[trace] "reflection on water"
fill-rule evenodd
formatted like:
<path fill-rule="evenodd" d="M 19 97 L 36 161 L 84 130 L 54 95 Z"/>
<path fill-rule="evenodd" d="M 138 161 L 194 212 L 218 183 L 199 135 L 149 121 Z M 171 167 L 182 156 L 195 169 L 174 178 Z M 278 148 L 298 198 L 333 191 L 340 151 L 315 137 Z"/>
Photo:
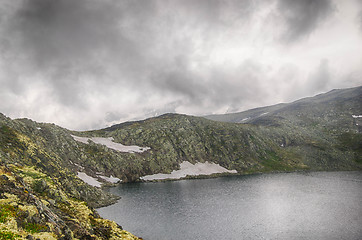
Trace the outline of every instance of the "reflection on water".
<path fill-rule="evenodd" d="M 125 184 L 109 190 L 123 198 L 118 203 L 98 210 L 102 217 L 114 220 L 127 230 L 145 239 L 239 239 L 362 239 L 362 172 L 319 172 L 315 173 L 292 173 L 226 177 L 213 179 L 191 180 L 185 180 L 174 182 Z"/>

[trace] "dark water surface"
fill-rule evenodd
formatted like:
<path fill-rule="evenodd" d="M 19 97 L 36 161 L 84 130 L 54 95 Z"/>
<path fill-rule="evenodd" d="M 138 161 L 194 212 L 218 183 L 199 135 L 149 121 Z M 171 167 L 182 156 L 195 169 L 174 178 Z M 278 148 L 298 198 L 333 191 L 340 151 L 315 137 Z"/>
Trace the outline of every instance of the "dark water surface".
<path fill-rule="evenodd" d="M 237 176 L 209 179 L 195 180 L 185 180 L 172 182 L 127 184 L 110 189 L 110 192 L 123 197 L 118 203 L 98 210 L 101 216 L 115 221 L 134 234 L 145 239 L 155 240 L 230 239 L 362 239 L 362 172 L 313 172 L 311 173 L 290 173 Z"/>

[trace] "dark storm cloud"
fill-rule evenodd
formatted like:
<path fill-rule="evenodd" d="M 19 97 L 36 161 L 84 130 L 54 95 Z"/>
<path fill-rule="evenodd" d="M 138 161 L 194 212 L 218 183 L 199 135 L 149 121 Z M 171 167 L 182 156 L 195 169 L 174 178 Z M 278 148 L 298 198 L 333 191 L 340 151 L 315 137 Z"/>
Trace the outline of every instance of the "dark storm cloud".
<path fill-rule="evenodd" d="M 334 12 L 335 8 L 333 4 L 330 0 L 279 0 L 278 5 L 279 10 L 285 21 L 286 27 L 286 32 L 283 34 L 282 39 L 287 42 L 293 42 L 301 39 L 307 36 L 313 32 L 330 14 Z"/>
<path fill-rule="evenodd" d="M 206 29 L 229 23 L 223 16 L 228 14 L 226 6 L 240 13 L 238 17 L 250 14 L 251 1 L 227 1 L 225 7 L 219 0 L 183 1 L 115 1 L 107 0 L 103 1 L 85 0 L 76 1 L 72 0 L 24 0 L 9 25 L 11 37 L 16 37 L 20 45 L 15 48 L 23 50 L 40 69 L 56 67 L 65 63 L 81 66 L 86 62 L 100 58 L 107 58 L 101 60 L 117 60 L 117 64 L 128 67 L 143 58 L 142 51 L 153 46 L 158 34 L 163 34 L 163 32 L 157 32 L 156 24 L 167 25 L 164 30 L 175 31 L 174 27 L 181 27 L 177 21 L 182 21 L 185 28 L 202 26 Z M 165 24 L 160 13 L 165 14 L 170 21 Z"/>
<path fill-rule="evenodd" d="M 18 3 L 13 13 L 3 25 L 5 30 L 0 44 L 3 51 L 8 51 L 13 60 L 7 74 L 13 73 L 13 81 L 6 82 L 16 93 L 20 94 L 19 90 L 32 84 L 24 76 L 42 75 L 38 80 L 51 88 L 52 98 L 63 105 L 78 108 L 91 108 L 85 96 L 90 92 L 103 96 L 107 87 L 112 89 L 128 89 L 132 91 L 140 91 L 154 88 L 154 92 L 168 93 L 183 97 L 182 102 L 176 101 L 178 103 L 199 104 L 204 101 L 210 101 L 210 89 L 219 83 L 209 82 L 206 87 L 205 80 L 197 77 L 189 66 L 195 45 L 194 33 L 198 34 L 200 41 L 207 42 L 211 41 L 225 30 L 230 30 L 234 24 L 247 21 L 256 9 L 255 1 L 220 0 L 150 1 L 137 1 L 55 0 L 25 0 Z M 115 117 L 107 117 L 108 121 Z"/>
<path fill-rule="evenodd" d="M 130 31 L 125 31 L 121 28 L 126 28 L 125 23 L 129 14 L 137 12 L 134 17 L 141 22 L 149 15 L 145 9 L 153 9 L 147 2 L 142 6 L 131 1 L 103 1 L 87 0 L 83 1 L 63 0 L 59 1 L 49 0 L 25 0 L 6 24 L 7 34 L 3 36 L 1 47 L 11 51 L 19 72 L 24 72 L 23 68 L 18 65 L 27 66 L 32 74 L 40 73 L 45 76 L 47 84 L 51 84 L 56 98 L 64 104 L 84 104 L 81 94 L 86 89 L 81 80 L 87 78 L 88 82 L 97 81 L 101 84 L 114 84 L 114 78 L 107 76 L 107 70 L 109 66 L 115 66 L 119 69 L 131 69 L 130 64 L 137 68 L 133 63 L 141 62 L 139 42 L 130 38 Z M 3 46 L 7 42 L 11 42 L 11 46 Z M 26 82 L 21 85 L 31 84 Z"/>
<path fill-rule="evenodd" d="M 117 5 L 108 1 L 102 2 L 89 0 L 85 1 L 80 1 L 64 0 L 60 1 L 48 0 L 28 0 L 23 2 L 22 7 L 18 10 L 10 27 L 15 34 L 19 33 L 19 38 L 21 46 L 37 65 L 41 68 L 45 68 L 60 64 L 69 63 L 80 63 L 93 58 L 94 50 L 98 51 L 102 50 L 107 51 L 126 50 L 131 43 L 120 34 L 119 34 L 117 22 L 123 17 Z"/>

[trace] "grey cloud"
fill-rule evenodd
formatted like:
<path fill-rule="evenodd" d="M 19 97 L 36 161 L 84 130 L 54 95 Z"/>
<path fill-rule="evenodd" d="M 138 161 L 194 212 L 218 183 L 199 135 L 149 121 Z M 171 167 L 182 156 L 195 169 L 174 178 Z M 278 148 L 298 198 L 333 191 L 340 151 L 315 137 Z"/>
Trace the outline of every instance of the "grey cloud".
<path fill-rule="evenodd" d="M 326 18 L 334 12 L 335 7 L 330 0 L 279 0 L 278 4 L 278 8 L 285 21 L 286 26 L 286 30 L 282 36 L 283 41 L 288 42 L 292 42 L 297 41 L 307 36 L 313 32 Z"/>
<path fill-rule="evenodd" d="M 331 71 L 329 67 L 329 61 L 326 59 L 322 59 L 320 62 L 319 66 L 310 74 L 308 82 L 304 85 L 302 89 L 304 88 L 305 94 L 314 94 L 328 89 L 328 85 L 331 81 L 332 79 L 332 75 Z"/>
<path fill-rule="evenodd" d="M 63 0 L 59 1 L 47 0 L 24 0 L 19 7 L 4 25 L 5 33 L 2 40 L 1 49 L 5 49 L 12 57 L 14 70 L 24 75 L 24 70 L 27 66 L 29 75 L 42 74 L 48 86 L 52 86 L 52 91 L 57 99 L 65 105 L 73 104 L 86 106 L 81 96 L 83 92 L 88 90 L 81 79 L 96 80 L 101 84 L 113 84 L 120 79 L 113 78 L 107 74 L 108 68 L 129 69 L 132 64 L 141 61 L 139 46 L 136 41 L 130 40 L 131 36 L 127 36 L 128 32 L 122 30 L 122 22 L 127 16 L 130 4 L 138 14 L 134 18 L 141 19 L 147 15 L 143 9 L 130 1 L 101 1 L 89 0 L 81 1 Z M 19 85 L 30 85 L 31 83 L 23 80 Z"/>
<path fill-rule="evenodd" d="M 312 84 L 313 89 L 317 91 L 325 90 L 327 85 L 331 79 L 331 76 L 329 68 L 329 63 L 327 59 L 326 59 L 321 60 L 321 61 L 317 71 L 314 77 L 313 76 L 314 87 Z"/>
<path fill-rule="evenodd" d="M 111 122 L 118 121 L 123 118 L 125 118 L 129 115 L 127 114 L 116 111 L 112 111 L 114 112 L 107 112 L 105 117 L 105 121 L 107 122 Z"/>
<path fill-rule="evenodd" d="M 148 107 L 144 108 L 143 107 L 142 113 L 143 111 L 143 118 L 146 118 L 153 117 L 161 115 L 165 113 L 176 113 L 176 108 L 184 104 L 184 100 L 176 100 L 178 101 L 174 101 L 167 103 L 165 103 L 164 106 L 161 107 L 156 109 Z"/>
<path fill-rule="evenodd" d="M 265 70 L 261 64 L 251 59 L 247 59 L 239 65 L 237 69 L 231 73 L 227 73 L 223 71 L 216 71 L 214 76 L 216 79 L 212 81 L 213 83 L 213 90 L 210 94 L 213 100 L 213 104 L 218 105 L 223 105 L 228 104 L 231 109 L 239 109 L 244 106 L 253 105 L 253 103 L 263 104 L 263 99 L 267 99 L 269 90 L 271 83 L 268 82 L 264 74 Z"/>
<path fill-rule="evenodd" d="M 207 92 L 206 87 L 202 83 L 203 79 L 199 79 L 194 75 L 190 69 L 189 62 L 186 56 L 179 55 L 175 57 L 173 62 L 168 66 L 162 69 L 159 69 L 153 73 L 150 79 L 151 86 L 152 85 L 161 91 L 167 93 L 172 92 L 172 93 L 184 96 L 187 100 L 192 102 L 195 104 L 199 103 L 203 97 Z"/>
<path fill-rule="evenodd" d="M 190 68 L 186 63 L 187 61 L 180 61 L 176 70 L 166 71 L 159 75 L 155 76 L 153 84 L 156 84 L 158 89 L 162 89 L 163 92 L 171 92 L 184 97 L 182 102 L 178 102 L 179 105 L 202 106 L 206 109 L 213 109 L 227 105 L 230 111 L 238 109 L 242 106 L 251 105 L 256 102 L 260 104 L 263 100 L 268 98 L 269 87 L 271 83 L 265 82 L 265 78 L 263 66 L 251 59 L 247 59 L 239 65 L 239 67 L 231 72 L 216 68 L 209 70 L 211 73 L 209 78 L 204 79 L 194 74 Z"/>
<path fill-rule="evenodd" d="M 284 96 L 286 101 L 293 101 L 306 96 L 311 96 L 328 90 L 331 84 L 335 78 L 335 74 L 330 67 L 330 63 L 328 59 L 321 59 L 318 65 L 314 66 L 307 75 L 306 79 L 304 80 L 299 79 L 301 74 L 302 69 L 300 69 L 296 66 L 287 66 L 279 72 L 277 77 L 281 77 L 283 81 L 283 87 L 287 90 Z M 280 90 L 280 86 L 277 86 L 277 90 Z"/>
<path fill-rule="evenodd" d="M 46 0 L 25 0 L 16 14 L 10 27 L 19 37 L 21 50 L 25 50 L 31 58 L 40 68 L 44 68 L 55 65 L 65 63 L 80 63 L 89 59 L 95 51 L 111 51 L 121 45 L 111 39 L 116 39 L 125 45 L 129 44 L 117 31 L 117 22 L 120 17 L 115 4 L 108 1 L 102 3 L 95 1 L 80 1 L 64 0 L 60 1 Z"/>
<path fill-rule="evenodd" d="M 84 125 L 98 127 L 102 124 L 134 117 L 143 113 L 145 117 L 166 112 L 174 112 L 178 109 L 196 109 L 194 114 L 209 112 L 228 108 L 233 111 L 266 104 L 268 100 L 273 99 L 273 93 L 278 94 L 279 84 L 277 77 L 268 75 L 265 65 L 274 63 L 257 62 L 259 54 L 249 55 L 253 48 L 258 48 L 266 42 L 263 34 L 279 32 L 279 26 L 263 29 L 263 17 L 274 9 L 274 2 L 278 7 L 278 12 L 285 21 L 286 28 L 282 50 L 286 42 L 296 42 L 311 33 L 332 13 L 334 8 L 331 2 L 326 0 L 307 1 L 275 0 L 270 1 L 252 0 L 171 0 L 167 1 L 159 0 L 136 1 L 132 0 L 18 0 L 0 4 L 0 103 L 5 94 L 14 95 L 13 99 L 29 99 L 24 94 L 36 95 L 47 94 L 43 99 L 50 99 L 57 109 L 66 109 L 69 118 L 82 114 L 88 114 L 94 119 L 86 120 Z M 311 88 L 324 89 L 328 84 L 329 63 L 322 63 L 311 77 Z M 230 58 L 235 62 L 235 66 L 220 63 L 217 58 L 219 53 L 213 55 L 209 53 L 215 49 L 220 51 L 221 58 L 228 58 L 233 48 L 245 48 L 245 56 L 240 53 L 240 59 L 232 53 Z M 261 42 L 258 35 L 249 44 L 248 32 L 261 34 Z M 245 33 L 245 39 L 240 39 L 240 46 L 235 39 L 242 38 Z M 292 84 L 291 80 L 281 83 L 285 85 Z M 0 104 L 0 109 L 12 109 L 12 107 L 6 108 Z M 225 40 L 225 50 L 223 44 L 219 39 Z M 156 108 L 150 99 L 157 102 Z M 129 104 L 128 109 L 120 104 Z M 131 110 L 133 106 L 136 112 L 126 112 Z M 200 63 L 201 69 L 194 68 Z M 225 37 L 231 37 L 230 43 Z M 45 106 L 39 109 L 53 108 Z M 35 82 L 37 87 L 31 87 Z M 253 23 L 258 25 L 255 29 Z M 14 112 L 19 110 L 14 107 Z"/>
<path fill-rule="evenodd" d="M 356 0 L 360 10 L 357 16 L 357 20 L 361 31 L 362 31 L 362 0 Z"/>
<path fill-rule="evenodd" d="M 181 1 L 175 0 L 171 0 L 165 4 L 171 11 L 175 11 L 182 14 L 182 20 L 188 22 L 192 24 L 196 27 L 201 25 L 208 29 L 222 27 L 229 27 L 233 24 L 241 20 L 245 20 L 251 16 L 263 3 L 263 1 L 257 0 L 245 0 L 241 1 L 237 0 L 186 0 Z M 159 5 L 163 5 L 166 1 L 158 1 Z"/>
<path fill-rule="evenodd" d="M 193 51 L 193 41 L 187 34 L 174 37 L 174 33 L 199 29 L 203 40 L 207 40 L 212 32 L 216 32 L 219 27 L 227 28 L 236 20 L 252 13 L 253 1 L 238 1 L 234 0 L 224 1 L 215 0 L 209 1 L 204 0 L 196 1 L 135 1 L 57 0 L 23 0 L 13 16 L 5 25 L 7 30 L 4 34 L 1 45 L 1 49 L 11 49 L 13 55 L 16 59 L 18 65 L 27 65 L 35 72 L 45 73 L 48 82 L 53 84 L 54 91 L 64 103 L 73 102 L 82 89 L 79 82 L 86 77 L 91 76 L 98 79 L 99 83 L 117 84 L 121 81 L 128 86 L 138 87 L 140 81 L 148 81 L 148 74 L 158 74 L 161 65 L 168 64 L 160 62 L 158 66 L 154 66 L 154 62 L 160 60 L 164 62 L 175 57 L 180 53 L 187 55 Z M 176 81 L 165 81 L 164 83 L 176 91 L 187 91 L 178 88 Z M 170 49 L 162 52 L 163 43 Z M 11 46 L 5 46 L 7 42 L 11 42 Z M 153 49 L 161 49 L 156 54 Z M 169 78 L 176 75 L 169 73 Z M 23 70 L 20 66 L 19 73 Z"/>

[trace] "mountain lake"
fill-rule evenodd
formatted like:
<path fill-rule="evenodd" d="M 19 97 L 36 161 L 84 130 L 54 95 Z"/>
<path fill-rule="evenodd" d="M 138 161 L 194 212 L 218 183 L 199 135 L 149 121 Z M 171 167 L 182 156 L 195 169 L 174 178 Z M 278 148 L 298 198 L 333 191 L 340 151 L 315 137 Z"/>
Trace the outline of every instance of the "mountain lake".
<path fill-rule="evenodd" d="M 217 178 L 148 183 L 138 183 L 122 184 L 108 190 L 112 193 L 122 197 L 116 204 L 106 207 L 97 210 L 102 217 L 113 220 L 132 233 L 147 240 L 239 239 L 362 239 L 362 172 L 299 172 L 293 173 L 258 174 L 252 175 L 223 177 Z"/>

